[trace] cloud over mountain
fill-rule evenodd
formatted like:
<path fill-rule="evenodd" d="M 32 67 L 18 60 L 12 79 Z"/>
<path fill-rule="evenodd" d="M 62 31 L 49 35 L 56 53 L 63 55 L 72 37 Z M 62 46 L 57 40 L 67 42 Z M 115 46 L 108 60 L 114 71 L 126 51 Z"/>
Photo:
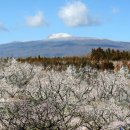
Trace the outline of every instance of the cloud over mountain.
<path fill-rule="evenodd" d="M 59 10 L 59 16 L 67 26 L 74 27 L 81 26 L 85 26 L 96 25 L 100 24 L 100 23 L 99 19 L 91 15 L 89 11 L 87 6 L 83 3 L 79 1 L 73 1 L 75 2 L 68 3 Z"/>
<path fill-rule="evenodd" d="M 29 16 L 26 18 L 26 22 L 28 26 L 33 27 L 38 27 L 43 25 L 47 22 L 45 22 L 45 18 L 43 12 L 42 11 L 38 11 L 34 16 Z"/>

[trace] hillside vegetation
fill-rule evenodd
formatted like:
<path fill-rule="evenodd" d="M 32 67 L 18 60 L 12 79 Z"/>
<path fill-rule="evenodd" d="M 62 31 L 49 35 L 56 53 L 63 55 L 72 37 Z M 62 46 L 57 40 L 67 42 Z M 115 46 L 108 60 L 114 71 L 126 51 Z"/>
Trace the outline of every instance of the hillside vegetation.
<path fill-rule="evenodd" d="M 16 60 L 23 63 L 26 62 L 32 64 L 40 65 L 44 66 L 44 68 L 48 69 L 52 69 L 52 68 L 56 70 L 64 70 L 70 65 L 74 66 L 78 69 L 83 67 L 87 65 L 92 66 L 90 67 L 103 70 L 107 69 L 112 70 L 114 70 L 114 67 L 113 62 L 116 61 L 123 61 L 125 63 L 124 61 L 126 61 L 130 60 L 130 53 L 127 51 L 123 51 L 111 49 L 109 48 L 105 50 L 101 48 L 96 48 L 98 49 L 92 49 L 91 53 L 89 55 L 77 57 L 52 57 L 54 58 L 41 57 L 40 55 L 37 57 L 19 58 Z"/>

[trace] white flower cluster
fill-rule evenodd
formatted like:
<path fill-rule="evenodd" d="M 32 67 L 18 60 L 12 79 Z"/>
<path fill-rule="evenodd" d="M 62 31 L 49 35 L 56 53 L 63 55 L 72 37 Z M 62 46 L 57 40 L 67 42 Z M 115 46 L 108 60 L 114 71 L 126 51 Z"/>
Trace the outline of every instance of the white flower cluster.
<path fill-rule="evenodd" d="M 85 67 L 81 69 L 77 70 L 74 66 L 70 66 L 66 71 L 62 71 L 46 70 L 41 66 L 29 65 L 31 64 L 17 62 L 14 58 L 5 63 L 5 66 L 2 67 L 0 75 L 0 123 L 3 130 L 13 130 L 22 129 L 26 130 L 29 129 L 33 130 L 50 129 L 73 129 L 77 130 L 81 129 L 92 130 L 113 130 L 120 127 L 124 128 L 128 128 L 130 124 L 130 86 L 128 85 L 127 80 L 122 75 L 114 73 L 106 72 L 100 72 L 89 67 Z"/>

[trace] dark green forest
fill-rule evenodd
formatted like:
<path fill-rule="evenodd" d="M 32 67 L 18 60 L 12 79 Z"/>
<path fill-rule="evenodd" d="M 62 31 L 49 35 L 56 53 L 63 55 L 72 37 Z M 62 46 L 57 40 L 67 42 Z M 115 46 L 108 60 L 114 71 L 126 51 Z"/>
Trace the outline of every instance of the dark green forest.
<path fill-rule="evenodd" d="M 103 60 L 107 60 L 105 59 L 115 61 L 126 60 L 130 60 L 130 52 L 126 51 L 123 51 L 111 49 L 109 48 L 105 50 L 101 48 L 96 48 L 98 49 L 92 49 L 91 54 L 91 59 L 94 60 L 98 60 L 96 61 Z"/>

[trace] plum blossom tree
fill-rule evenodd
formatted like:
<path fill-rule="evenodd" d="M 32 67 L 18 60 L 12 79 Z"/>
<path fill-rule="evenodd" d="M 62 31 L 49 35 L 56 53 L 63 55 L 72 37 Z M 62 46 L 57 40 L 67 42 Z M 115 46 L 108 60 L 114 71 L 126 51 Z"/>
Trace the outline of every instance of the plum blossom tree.
<path fill-rule="evenodd" d="M 73 66 L 69 66 L 67 70 L 65 71 L 46 70 L 41 66 L 31 65 L 27 63 L 22 63 L 18 62 L 14 59 L 7 62 L 2 62 L 6 65 L 0 65 L 2 69 L 0 74 L 0 120 L 1 130 L 74 130 L 84 130 L 82 129 L 91 130 L 113 130 L 117 128 L 121 127 L 125 129 L 129 129 L 130 123 L 130 88 L 125 77 L 117 73 L 107 72 L 101 72 L 91 68 L 87 66 L 78 70 Z"/>

